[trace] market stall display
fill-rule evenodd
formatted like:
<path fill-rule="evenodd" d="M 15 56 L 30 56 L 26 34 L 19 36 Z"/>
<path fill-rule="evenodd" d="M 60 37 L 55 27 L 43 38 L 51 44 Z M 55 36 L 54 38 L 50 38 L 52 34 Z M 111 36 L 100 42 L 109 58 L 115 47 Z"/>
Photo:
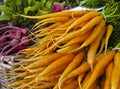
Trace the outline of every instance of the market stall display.
<path fill-rule="evenodd" d="M 33 20 L 36 22 L 29 31 L 30 32 L 28 36 L 32 35 L 32 37 L 28 39 L 34 41 L 34 44 L 33 44 L 9 57 L 9 56 L 5 55 L 1 56 L 1 66 L 2 71 L 1 75 L 8 78 L 2 84 L 3 86 L 6 85 L 5 87 L 14 89 L 82 89 L 119 89 L 120 85 L 120 72 L 119 74 L 120 68 L 119 64 L 120 62 L 120 31 L 119 27 L 120 23 L 120 2 L 116 0 L 112 0 L 105 1 L 100 7 L 99 4 L 101 3 L 97 3 L 92 7 L 85 3 L 90 1 L 86 0 L 81 2 L 81 5 L 88 6 L 88 10 L 67 10 L 44 14 L 45 15 L 32 15 L 34 16 L 19 13 L 18 15 L 22 18 L 27 19 Z M 102 9 L 96 10 L 97 6 Z M 69 8 L 72 7 L 68 4 Z"/>

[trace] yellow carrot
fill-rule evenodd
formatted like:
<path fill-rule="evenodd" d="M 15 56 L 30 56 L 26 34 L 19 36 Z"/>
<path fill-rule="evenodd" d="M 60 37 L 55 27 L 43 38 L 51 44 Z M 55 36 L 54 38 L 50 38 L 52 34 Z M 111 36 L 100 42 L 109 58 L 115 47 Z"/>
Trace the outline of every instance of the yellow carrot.
<path fill-rule="evenodd" d="M 101 41 L 102 37 L 104 36 L 105 30 L 106 29 L 102 29 L 102 30 L 97 37 L 97 38 L 94 39 L 92 43 L 91 43 L 89 48 L 88 51 L 87 56 L 87 60 L 91 68 L 92 71 L 93 69 L 93 64 L 95 57 L 95 56 L 97 52 L 97 50 Z M 97 30 L 97 29 L 96 28 L 96 30 Z"/>
<path fill-rule="evenodd" d="M 85 73 L 83 73 L 79 75 L 77 79 L 78 81 L 79 88 L 82 89 L 82 85 L 81 85 L 83 78 L 85 75 Z"/>
<path fill-rule="evenodd" d="M 113 67 L 113 62 L 112 62 L 110 63 L 109 63 L 105 70 L 105 78 L 104 89 L 111 89 L 111 78 Z"/>
<path fill-rule="evenodd" d="M 90 11 L 84 10 L 80 10 L 82 11 L 68 11 L 60 12 L 52 13 L 44 15 L 38 16 L 30 16 L 20 15 L 20 16 L 32 19 L 42 19 L 52 17 L 64 16 L 62 17 L 66 16 L 70 17 L 71 16 L 72 17 L 81 16 L 89 12 Z"/>
<path fill-rule="evenodd" d="M 111 89 L 118 89 L 118 87 L 120 83 L 120 52 L 119 51 L 115 54 L 114 59 L 114 67 L 112 72 L 111 81 Z"/>
<path fill-rule="evenodd" d="M 85 76 L 81 85 L 83 87 L 80 89 L 85 89 L 85 87 L 87 84 L 92 73 L 92 71 L 88 71 Z"/>
<path fill-rule="evenodd" d="M 113 27 L 110 23 L 107 27 L 106 31 L 105 44 L 105 54 L 107 49 L 108 43 L 108 41 L 113 31 Z"/>
<path fill-rule="evenodd" d="M 101 42 L 100 48 L 97 54 L 99 54 L 103 51 L 105 43 L 105 39 L 104 36 Z"/>
<path fill-rule="evenodd" d="M 94 68 L 91 76 L 87 85 L 85 89 L 87 89 L 95 82 L 98 77 L 101 77 L 99 76 L 100 74 L 102 70 L 103 72 L 103 70 L 112 60 L 115 54 L 115 51 L 111 50 L 107 52 L 105 56 L 106 57 L 104 57 L 98 62 Z"/>

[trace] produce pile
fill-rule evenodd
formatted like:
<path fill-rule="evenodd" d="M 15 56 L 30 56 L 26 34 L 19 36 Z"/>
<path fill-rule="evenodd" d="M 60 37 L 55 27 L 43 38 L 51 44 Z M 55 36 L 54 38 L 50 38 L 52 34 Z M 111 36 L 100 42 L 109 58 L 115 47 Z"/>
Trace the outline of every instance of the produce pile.
<path fill-rule="evenodd" d="M 3 56 L 9 55 L 24 49 L 28 47 L 29 45 L 30 47 L 31 42 L 30 44 L 30 39 L 28 35 L 28 29 L 26 28 L 22 28 L 10 25 L 9 24 L 8 22 L 1 21 L 0 24 L 1 25 L 0 28 L 1 26 L 0 31 L 0 57 Z"/>
<path fill-rule="evenodd" d="M 120 73 L 119 74 L 120 65 L 119 67 L 120 57 L 120 52 L 117 50 L 113 50 L 108 48 L 108 45 L 109 39 L 114 29 L 113 25 L 111 24 L 107 24 L 105 20 L 104 19 L 102 14 L 94 10 L 83 10 L 79 11 L 66 11 L 48 14 L 40 16 L 30 16 L 20 15 L 27 18 L 37 19 L 41 19 L 39 22 L 34 25 L 32 29 L 34 32 L 35 38 L 38 38 L 38 42 L 30 47 L 22 51 L 26 56 L 26 58 L 18 63 L 13 65 L 13 69 L 15 73 L 13 77 L 19 79 L 7 86 L 9 87 L 14 87 L 18 89 L 73 89 L 108 89 L 109 86 L 112 89 L 118 89 L 119 85 Z"/>
<path fill-rule="evenodd" d="M 120 89 L 120 65 L 119 67 L 120 61 L 120 31 L 119 27 L 120 23 L 120 1 L 108 0 L 109 3 L 105 4 L 106 1 L 102 0 L 104 1 L 104 7 L 101 11 L 97 11 L 92 9 L 90 10 L 86 10 L 70 11 L 70 10 L 46 14 L 44 15 L 33 16 L 22 14 L 18 14 L 22 18 L 29 19 L 39 21 L 33 25 L 31 29 L 30 33 L 33 37 L 28 40 L 32 40 L 36 43 L 32 45 L 16 54 L 16 55 L 21 54 L 25 56 L 23 60 L 13 64 L 11 70 L 13 73 L 9 79 L 16 79 L 15 81 L 7 85 L 8 88 L 23 89 Z M 86 6 L 89 0 L 83 0 L 81 4 L 82 5 Z M 70 0 L 65 0 L 66 3 Z M 70 4 L 67 5 L 71 8 Z"/>

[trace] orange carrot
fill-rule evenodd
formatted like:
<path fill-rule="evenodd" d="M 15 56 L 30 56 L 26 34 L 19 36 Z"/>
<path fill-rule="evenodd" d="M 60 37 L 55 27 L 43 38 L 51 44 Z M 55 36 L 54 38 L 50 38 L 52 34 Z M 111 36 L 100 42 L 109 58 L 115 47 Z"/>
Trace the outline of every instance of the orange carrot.
<path fill-rule="evenodd" d="M 70 17 L 70 16 L 74 17 L 79 16 L 81 16 L 89 12 L 90 11 L 84 10 L 80 10 L 82 11 L 68 11 L 60 12 L 52 13 L 44 15 L 38 16 L 31 16 L 19 15 L 26 18 L 35 19 L 42 19 L 52 17 L 64 16 L 62 17 L 66 16 Z"/>
<path fill-rule="evenodd" d="M 107 49 L 108 43 L 108 41 L 113 31 L 113 27 L 110 23 L 107 27 L 106 31 L 105 44 L 105 54 Z"/>
<path fill-rule="evenodd" d="M 113 62 L 111 62 L 111 64 L 110 62 L 106 68 L 105 73 L 105 78 L 104 89 L 111 89 L 111 78 L 113 67 Z"/>
<path fill-rule="evenodd" d="M 92 73 L 92 71 L 88 71 L 85 76 L 81 85 L 83 87 L 80 89 L 85 89 L 85 87 L 87 84 Z"/>
<path fill-rule="evenodd" d="M 118 87 L 120 83 L 120 52 L 119 51 L 115 54 L 114 59 L 114 67 L 112 72 L 111 83 L 111 89 L 118 89 Z"/>
<path fill-rule="evenodd" d="M 105 29 L 102 29 L 102 30 L 97 37 L 97 38 L 94 39 L 92 43 L 91 43 L 89 48 L 88 51 L 87 56 L 87 60 L 91 68 L 92 71 L 93 69 L 93 64 L 95 56 L 97 52 L 97 50 L 99 46 L 101 40 L 104 35 L 105 31 Z M 96 28 L 96 30 L 97 30 L 97 29 Z"/>
<path fill-rule="evenodd" d="M 97 54 L 99 54 L 103 51 L 105 43 L 105 39 L 104 36 L 101 42 L 100 48 Z"/>
<path fill-rule="evenodd" d="M 79 75 L 77 79 L 78 81 L 79 88 L 82 89 L 82 85 L 81 84 L 83 79 L 85 75 L 85 73 L 83 73 Z"/>
<path fill-rule="evenodd" d="M 115 54 L 115 53 L 116 52 L 111 50 L 107 52 L 105 56 L 106 57 L 104 57 L 98 62 L 94 68 L 94 69 L 88 83 L 85 89 L 88 89 L 96 80 L 99 76 L 101 72 L 112 60 Z"/>

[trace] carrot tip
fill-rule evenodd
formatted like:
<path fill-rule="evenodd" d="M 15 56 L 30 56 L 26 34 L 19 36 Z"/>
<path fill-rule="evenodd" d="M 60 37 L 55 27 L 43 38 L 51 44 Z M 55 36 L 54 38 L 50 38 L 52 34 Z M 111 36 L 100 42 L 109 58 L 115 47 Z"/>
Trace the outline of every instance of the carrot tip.
<path fill-rule="evenodd" d="M 112 89 L 116 89 L 113 85 L 111 88 Z"/>
<path fill-rule="evenodd" d="M 93 65 L 90 65 L 91 71 L 93 71 Z"/>

